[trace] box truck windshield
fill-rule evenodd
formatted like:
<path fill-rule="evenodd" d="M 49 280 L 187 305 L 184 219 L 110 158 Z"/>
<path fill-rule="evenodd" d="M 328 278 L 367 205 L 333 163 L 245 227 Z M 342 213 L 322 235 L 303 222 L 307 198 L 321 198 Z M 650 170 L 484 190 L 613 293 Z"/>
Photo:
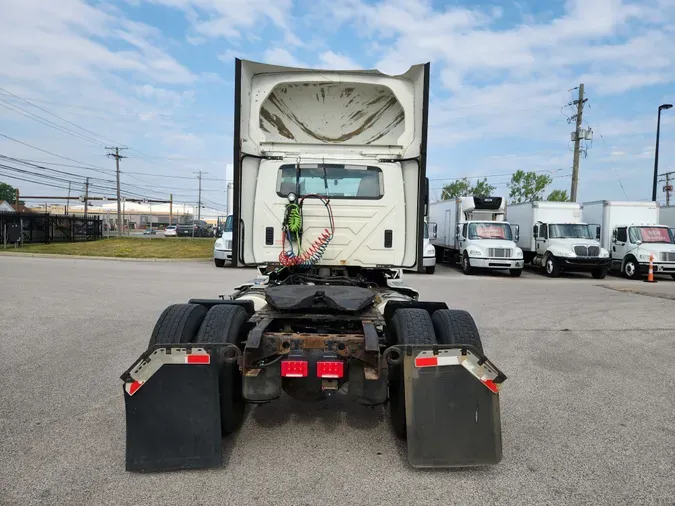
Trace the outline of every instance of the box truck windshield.
<path fill-rule="evenodd" d="M 469 224 L 468 231 L 468 238 L 472 240 L 484 239 L 505 240 L 512 241 L 512 235 L 511 228 L 508 224 L 496 223 L 489 223 L 473 222 Z"/>
<path fill-rule="evenodd" d="M 577 238 L 582 239 L 594 239 L 588 225 L 582 224 L 549 224 L 549 235 L 551 239 Z"/>
<path fill-rule="evenodd" d="M 630 243 L 637 243 L 637 241 L 642 241 L 642 243 L 660 243 L 673 244 L 673 238 L 671 230 L 666 227 L 640 226 L 634 226 L 629 228 Z"/>

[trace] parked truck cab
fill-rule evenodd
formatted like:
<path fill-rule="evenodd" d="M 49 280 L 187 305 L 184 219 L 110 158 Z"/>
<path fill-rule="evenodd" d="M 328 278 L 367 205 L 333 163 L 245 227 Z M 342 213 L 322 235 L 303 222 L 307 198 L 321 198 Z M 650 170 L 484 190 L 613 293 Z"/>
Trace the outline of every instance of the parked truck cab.
<path fill-rule="evenodd" d="M 437 260 L 447 260 L 458 263 L 465 275 L 471 274 L 475 269 L 508 270 L 511 276 L 516 277 L 521 275 L 524 264 L 522 250 L 516 245 L 519 235 L 519 228 L 504 221 L 505 203 L 501 197 L 460 197 L 454 200 L 436 202 L 430 205 L 431 242 L 436 249 Z"/>
<path fill-rule="evenodd" d="M 603 247 L 609 250 L 611 259 L 610 266 L 611 270 L 621 272 L 627 279 L 639 279 L 648 272 L 651 257 L 653 264 L 653 273 L 670 274 L 675 280 L 675 247 L 673 233 L 669 227 L 660 224 L 659 206 L 657 202 L 640 202 L 599 201 L 583 204 L 584 219 L 595 227 Z"/>
<path fill-rule="evenodd" d="M 507 214 L 510 223 L 519 225 L 520 231 L 519 245 L 523 250 L 525 262 L 535 267 L 544 268 L 548 276 L 557 278 L 563 270 L 577 272 L 590 271 L 595 279 L 603 279 L 606 275 L 610 259 L 608 250 L 602 248 L 598 239 L 589 225 L 582 221 L 582 207 L 580 203 L 562 202 L 527 202 L 508 206 Z"/>
<path fill-rule="evenodd" d="M 425 220 L 424 224 L 423 247 L 423 264 L 426 274 L 434 274 L 435 270 L 436 262 L 436 254 L 434 246 L 430 243 L 429 229 L 429 225 Z"/>

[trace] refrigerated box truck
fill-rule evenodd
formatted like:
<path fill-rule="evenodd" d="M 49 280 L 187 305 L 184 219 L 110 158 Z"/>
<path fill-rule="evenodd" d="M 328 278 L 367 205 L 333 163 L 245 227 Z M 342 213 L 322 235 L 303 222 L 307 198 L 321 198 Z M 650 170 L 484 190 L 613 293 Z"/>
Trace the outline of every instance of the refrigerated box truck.
<path fill-rule="evenodd" d="M 549 277 L 558 277 L 562 271 L 583 272 L 591 272 L 594 278 L 602 279 L 606 276 L 610 260 L 608 251 L 601 246 L 590 226 L 582 221 L 582 208 L 581 203 L 537 201 L 508 205 L 506 217 L 508 222 L 519 227 L 519 235 L 518 246 L 522 249 L 525 262 L 535 267 L 544 268 Z"/>
<path fill-rule="evenodd" d="M 675 280 L 675 247 L 672 230 L 668 227 L 660 224 L 658 202 L 604 201 L 583 203 L 583 220 L 596 228 L 602 247 L 610 251 L 610 269 L 622 272 L 627 279 L 639 279 L 649 271 L 650 256 L 653 260 L 654 273 L 670 274 Z"/>
<path fill-rule="evenodd" d="M 446 260 L 460 264 L 464 274 L 471 274 L 475 269 L 508 270 L 511 276 L 518 277 L 523 272 L 523 253 L 513 240 L 518 240 L 518 229 L 505 221 L 505 203 L 502 197 L 460 197 L 455 199 L 440 201 L 430 204 L 429 211 L 430 241 L 436 250 L 437 260 L 441 261 Z"/>
<path fill-rule="evenodd" d="M 672 230 L 675 230 L 675 206 L 661 206 L 659 212 L 659 218 L 660 224 L 664 225 L 668 227 Z"/>

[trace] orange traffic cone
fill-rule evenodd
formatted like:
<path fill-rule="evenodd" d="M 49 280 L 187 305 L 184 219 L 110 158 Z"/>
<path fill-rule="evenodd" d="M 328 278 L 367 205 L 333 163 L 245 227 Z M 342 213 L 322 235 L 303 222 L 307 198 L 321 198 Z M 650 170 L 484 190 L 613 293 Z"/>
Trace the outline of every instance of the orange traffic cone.
<path fill-rule="evenodd" d="M 658 282 L 654 279 L 653 270 L 653 254 L 650 254 L 648 276 L 646 280 L 643 281 L 651 283 L 655 283 Z"/>

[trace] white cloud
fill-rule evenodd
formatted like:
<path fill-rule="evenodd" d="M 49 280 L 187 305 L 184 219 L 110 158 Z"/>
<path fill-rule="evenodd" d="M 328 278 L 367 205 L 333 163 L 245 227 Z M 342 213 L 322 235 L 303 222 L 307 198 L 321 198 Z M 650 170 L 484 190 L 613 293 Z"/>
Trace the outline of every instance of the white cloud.
<path fill-rule="evenodd" d="M 362 67 L 350 58 L 341 54 L 339 54 L 329 50 L 320 54 L 319 58 L 322 67 L 331 70 L 342 70 L 359 69 Z"/>
<path fill-rule="evenodd" d="M 279 65 L 293 67 L 307 67 L 309 66 L 298 59 L 285 49 L 281 48 L 272 48 L 274 49 L 269 49 L 264 52 L 263 57 L 264 62 Z"/>

